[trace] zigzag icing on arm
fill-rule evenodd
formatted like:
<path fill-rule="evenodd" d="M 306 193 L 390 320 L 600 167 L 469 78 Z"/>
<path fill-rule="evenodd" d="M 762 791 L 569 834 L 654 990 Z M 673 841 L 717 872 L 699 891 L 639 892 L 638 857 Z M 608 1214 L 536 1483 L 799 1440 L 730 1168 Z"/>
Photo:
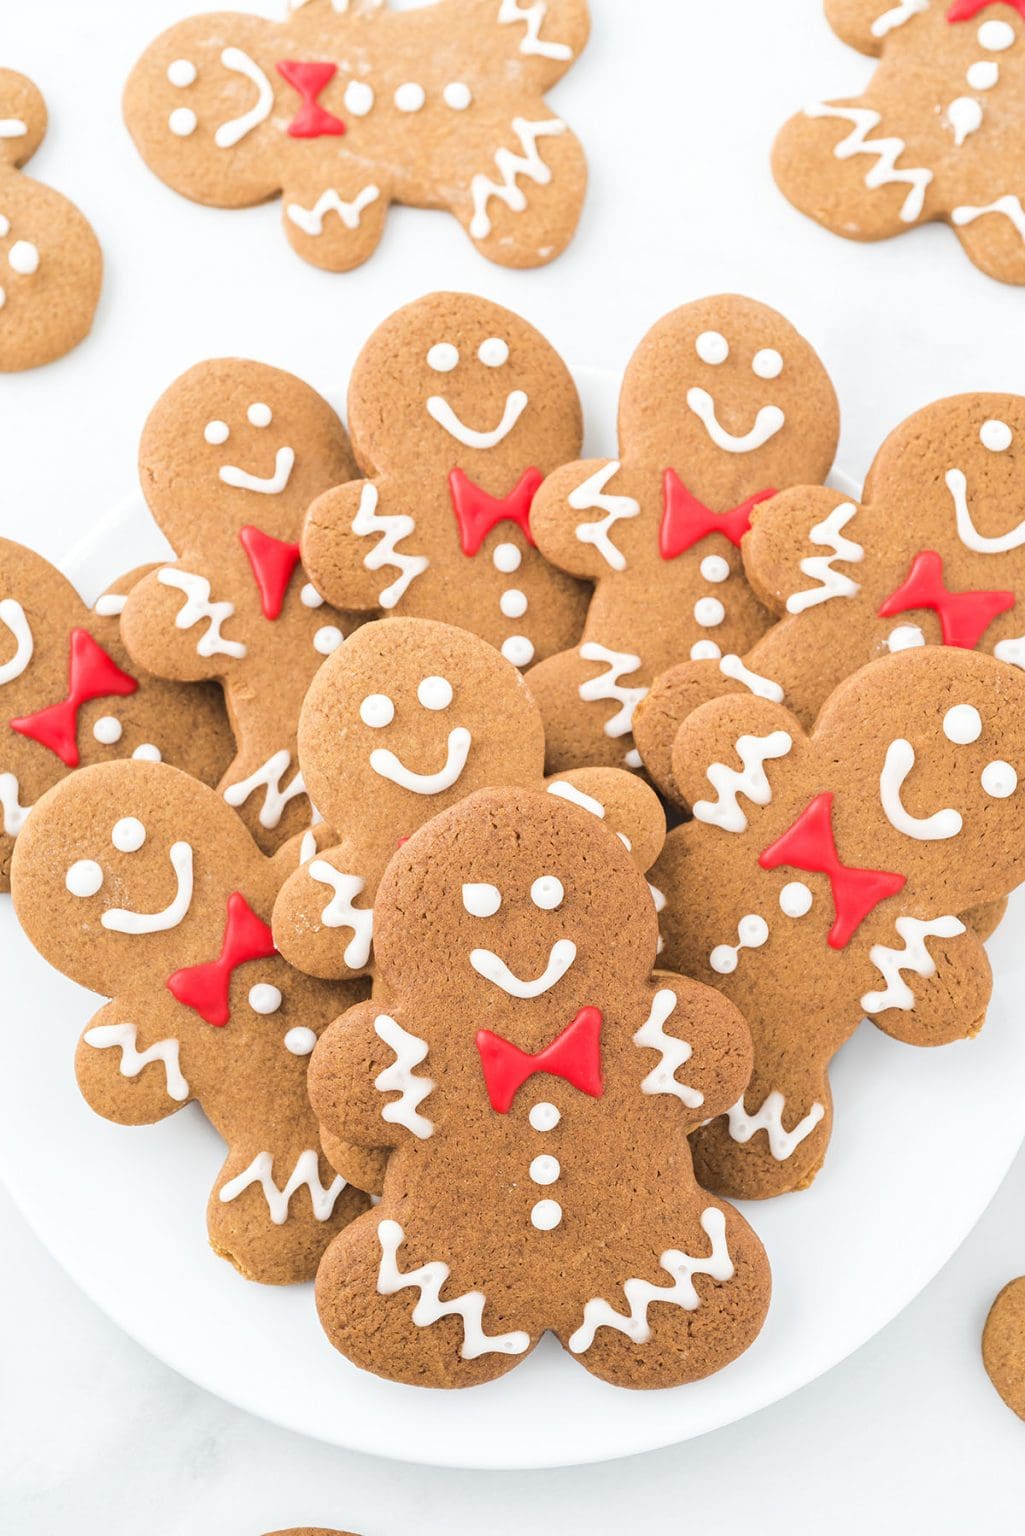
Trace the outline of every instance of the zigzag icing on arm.
<path fill-rule="evenodd" d="M 405 1030 L 388 1014 L 379 1014 L 374 1021 L 375 1034 L 395 1053 L 395 1062 L 380 1073 L 375 1080 L 374 1086 L 381 1093 L 395 1091 L 401 1095 L 398 1100 L 390 1101 L 381 1109 L 381 1116 L 386 1122 L 402 1125 L 420 1140 L 427 1140 L 434 1132 L 433 1122 L 419 1112 L 419 1106 L 435 1087 L 433 1079 L 415 1076 L 415 1070 L 428 1056 L 428 1048 L 425 1042 Z"/>
<path fill-rule="evenodd" d="M 164 1067 L 168 1096 L 179 1103 L 187 1100 L 190 1092 L 189 1086 L 180 1069 L 179 1040 L 172 1038 L 158 1041 L 141 1052 L 137 1048 L 137 1025 L 131 1021 L 94 1026 L 85 1032 L 83 1039 L 95 1049 L 119 1048 L 121 1052 L 119 1069 L 122 1076 L 133 1078 L 138 1077 L 146 1066 L 159 1061 Z"/>
<path fill-rule="evenodd" d="M 604 725 L 604 733 L 611 738 L 618 738 L 631 733 L 633 716 L 637 706 L 649 693 L 648 687 L 625 688 L 620 685 L 620 677 L 639 669 L 642 663 L 639 656 L 614 651 L 596 642 L 587 642 L 580 647 L 579 654 L 583 660 L 602 662 L 608 667 L 607 671 L 579 686 L 578 693 L 582 701 L 589 702 L 612 700 L 619 704 L 621 709 Z"/>
<path fill-rule="evenodd" d="M 368 481 L 363 487 L 357 512 L 352 524 L 352 530 L 359 538 L 379 534 L 383 536 L 375 547 L 362 561 L 367 570 L 376 571 L 386 566 L 398 569 L 400 576 L 379 594 L 378 602 L 381 609 L 390 610 L 397 606 L 413 581 L 430 567 L 426 556 L 404 554 L 397 551 L 396 545 L 415 531 L 415 520 L 406 514 L 378 514 L 379 494 L 377 487 Z"/>
<path fill-rule="evenodd" d="M 654 1049 L 660 1053 L 660 1063 L 642 1080 L 641 1091 L 647 1095 L 668 1094 L 676 1097 L 689 1109 L 699 1108 L 704 1102 L 703 1093 L 676 1080 L 676 1072 L 693 1056 L 692 1048 L 689 1043 L 665 1033 L 664 1025 L 676 1007 L 678 997 L 671 989 L 661 989 L 655 994 L 649 1016 L 644 1025 L 633 1035 L 633 1043 L 640 1048 Z M 658 911 L 657 897 L 662 894 L 650 887 Z"/>
<path fill-rule="evenodd" d="M 881 13 L 873 22 L 870 30 L 874 38 L 884 38 L 892 31 L 904 25 L 915 16 L 923 13 L 929 8 L 930 0 L 900 0 L 897 4 Z"/>
<path fill-rule="evenodd" d="M 20 786 L 15 774 L 3 771 L 0 775 L 0 831 L 11 837 L 17 837 L 24 825 L 31 808 L 20 804 Z"/>
<path fill-rule="evenodd" d="M 297 771 L 290 783 L 284 787 L 282 781 L 291 764 L 291 752 L 282 748 L 245 779 L 227 787 L 223 792 L 223 799 L 234 808 L 240 807 L 259 789 L 265 789 L 264 801 L 259 813 L 259 824 L 267 829 L 274 829 L 280 824 L 284 810 L 290 801 L 307 793 L 302 773 Z"/>
<path fill-rule="evenodd" d="M 244 643 L 224 639 L 221 626 L 236 613 L 234 606 L 230 601 L 211 601 L 211 585 L 205 577 L 169 568 L 164 568 L 157 572 L 157 580 L 163 585 L 180 590 L 187 599 L 176 616 L 174 625 L 179 629 L 188 629 L 204 620 L 208 620 L 208 627 L 198 640 L 196 648 L 199 655 L 206 657 L 222 654 L 238 659 L 246 657 L 247 649 Z"/>
<path fill-rule="evenodd" d="M 511 124 L 523 152 L 520 156 L 503 146 L 498 149 L 494 158 L 500 180 L 495 180 L 480 172 L 472 178 L 470 190 L 474 211 L 468 231 L 474 240 L 484 240 L 491 234 L 493 226 L 487 211 L 491 199 L 498 199 L 512 212 L 524 212 L 528 206 L 527 197 L 516 181 L 521 176 L 544 187 L 551 182 L 552 172 L 542 159 L 538 150 L 538 140 L 543 137 L 560 135 L 566 131 L 565 123 L 557 118 L 531 122 L 516 116 Z"/>
<path fill-rule="evenodd" d="M 532 55 L 559 61 L 570 61 L 573 57 L 573 51 L 567 44 L 542 40 L 540 34 L 549 8 L 545 0 L 528 0 L 523 5 L 517 0 L 501 0 L 498 16 L 499 25 L 522 24 L 525 28 L 525 34 L 519 44 L 519 53 L 526 55 Z"/>
<path fill-rule="evenodd" d="M 220 1188 L 219 1200 L 229 1204 L 253 1184 L 262 1186 L 272 1224 L 280 1226 L 288 1220 L 291 1197 L 304 1185 L 308 1188 L 314 1217 L 322 1223 L 332 1216 L 337 1199 L 346 1187 L 346 1181 L 337 1175 L 326 1189 L 320 1180 L 318 1152 L 309 1148 L 301 1153 L 284 1188 L 279 1188 L 273 1178 L 273 1155 L 268 1151 L 260 1152 L 245 1170 Z"/>
<path fill-rule="evenodd" d="M 458 1316 L 463 1324 L 463 1339 L 460 1354 L 463 1359 L 472 1360 L 490 1353 L 517 1355 L 526 1352 L 530 1345 L 530 1336 L 527 1332 L 515 1331 L 499 1335 L 489 1335 L 483 1330 L 482 1317 L 486 1299 L 482 1292 L 472 1291 L 448 1301 L 442 1301 L 440 1292 L 450 1275 L 450 1267 L 442 1261 L 433 1261 L 404 1273 L 397 1266 L 397 1253 L 405 1238 L 404 1230 L 396 1221 L 385 1219 L 378 1224 L 378 1235 L 382 1251 L 377 1284 L 378 1294 L 391 1296 L 406 1288 L 418 1289 L 420 1294 L 412 1313 L 412 1321 L 418 1327 L 426 1327 L 446 1317 Z"/>
<path fill-rule="evenodd" d="M 870 961 L 880 972 L 886 984 L 885 990 L 866 993 L 861 999 L 861 1006 L 867 1015 L 875 1015 L 891 1008 L 909 1011 L 915 1008 L 915 998 L 911 987 L 902 979 L 901 972 L 910 971 L 925 979 L 936 974 L 936 966 L 928 951 L 925 940 L 930 937 L 953 938 L 966 933 L 965 925 L 954 916 L 944 916 L 931 921 L 919 920 L 909 916 L 900 916 L 895 924 L 898 935 L 904 942 L 900 950 L 877 944 L 870 951 Z"/>
<path fill-rule="evenodd" d="M 741 833 L 747 829 L 748 821 L 737 800 L 742 794 L 758 806 L 770 805 L 772 797 L 771 787 L 764 768 L 765 762 L 787 756 L 794 743 L 789 733 L 780 730 L 763 737 L 744 735 L 736 741 L 736 750 L 742 764 L 741 772 L 718 762 L 711 764 L 705 774 L 718 795 L 716 801 L 698 801 L 692 806 L 695 819 L 733 833 Z"/>
<path fill-rule="evenodd" d="M 774 1089 L 768 1095 L 756 1113 L 749 1115 L 746 1109 L 743 1096 L 728 1112 L 728 1128 L 730 1137 L 739 1144 L 748 1144 L 759 1130 L 767 1132 L 770 1153 L 777 1162 L 785 1162 L 821 1121 L 825 1114 L 824 1106 L 817 1101 L 791 1132 L 785 1129 L 782 1120 L 782 1113 L 785 1103 L 784 1094 Z"/>
<path fill-rule="evenodd" d="M 701 1213 L 700 1224 L 711 1243 L 711 1252 L 705 1257 L 692 1257 L 678 1250 L 668 1250 L 661 1255 L 660 1264 L 670 1277 L 671 1284 L 663 1287 L 638 1278 L 629 1278 L 622 1287 L 629 1310 L 627 1315 L 618 1312 L 605 1299 L 592 1299 L 585 1304 L 583 1322 L 567 1342 L 570 1351 L 578 1355 L 590 1348 L 599 1327 L 608 1327 L 627 1335 L 636 1345 L 650 1341 L 652 1329 L 647 1317 L 649 1306 L 655 1302 L 675 1305 L 692 1312 L 700 1306 L 700 1299 L 693 1282 L 695 1276 L 704 1275 L 722 1283 L 732 1279 L 735 1272 L 726 1241 L 725 1218 L 721 1210 L 709 1206 Z"/>
<path fill-rule="evenodd" d="M 370 954 L 373 930 L 373 911 L 356 909 L 352 904 L 365 888 L 365 881 L 359 876 L 340 873 L 324 859 L 316 859 L 308 866 L 308 873 L 313 880 L 329 887 L 334 894 L 321 913 L 321 923 L 327 928 L 351 928 L 354 936 L 344 951 L 343 960 L 350 970 L 360 970 L 367 965 Z"/>
<path fill-rule="evenodd" d="M 739 656 L 734 654 L 727 654 L 720 659 L 719 670 L 723 675 L 742 684 L 755 696 L 777 703 L 783 703 L 785 695 L 783 688 L 773 681 L 750 670 Z"/>
<path fill-rule="evenodd" d="M 826 519 L 812 528 L 808 537 L 811 543 L 829 548 L 831 553 L 824 556 L 811 556 L 802 560 L 799 567 L 802 573 L 818 581 L 821 586 L 793 594 L 787 599 L 786 610 L 795 615 L 835 597 L 854 597 L 861 586 L 845 574 L 833 568 L 833 561 L 838 559 L 853 563 L 864 561 L 864 550 L 862 546 L 844 536 L 842 531 L 859 510 L 853 503 L 840 503 Z"/>
<path fill-rule="evenodd" d="M 597 470 L 568 496 L 568 505 L 576 511 L 597 510 L 605 512 L 606 516 L 600 521 L 579 524 L 575 531 L 579 542 L 593 545 L 613 570 L 622 571 L 628 566 L 626 558 L 610 537 L 610 531 L 618 520 L 635 518 L 641 512 L 640 503 L 630 496 L 604 494 L 605 488 L 622 467 L 620 461 L 612 461 Z"/>
<path fill-rule="evenodd" d="M 813 119 L 826 118 L 838 119 L 852 124 L 851 133 L 835 146 L 833 153 L 838 160 L 845 160 L 864 154 L 876 156 L 876 164 L 869 169 L 864 179 L 867 188 L 874 190 L 890 184 L 904 184 L 910 187 L 900 212 L 901 221 L 910 224 L 919 219 L 923 213 L 926 190 L 933 180 L 933 172 L 925 167 L 897 169 L 896 162 L 906 149 L 905 141 L 895 136 L 873 140 L 867 136 L 881 121 L 881 114 L 869 108 L 842 107 L 816 103 L 805 108 L 805 115 Z"/>

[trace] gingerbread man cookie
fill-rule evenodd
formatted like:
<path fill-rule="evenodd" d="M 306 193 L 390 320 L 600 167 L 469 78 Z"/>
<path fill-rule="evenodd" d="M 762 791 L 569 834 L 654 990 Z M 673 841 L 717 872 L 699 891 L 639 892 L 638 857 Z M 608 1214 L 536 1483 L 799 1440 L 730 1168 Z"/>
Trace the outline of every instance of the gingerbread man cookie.
<path fill-rule="evenodd" d="M 122 617 L 122 633 L 131 657 L 156 675 L 181 680 L 213 679 L 223 687 L 238 751 L 220 786 L 227 802 L 238 810 L 264 850 L 270 852 L 311 821 L 311 807 L 295 759 L 295 737 L 301 701 L 318 667 L 359 621 L 331 610 L 302 572 L 298 540 L 304 509 L 319 491 L 354 471 L 345 430 L 327 401 L 295 376 L 255 362 L 224 358 L 199 364 L 180 377 L 162 396 L 146 421 L 140 448 L 140 478 L 152 514 L 179 557 L 159 567 L 133 590 Z"/>
<path fill-rule="evenodd" d="M 826 0 L 826 17 L 842 39 L 880 63 L 864 94 L 837 102 L 811 104 L 781 130 L 773 152 L 773 171 L 782 192 L 797 208 L 837 234 L 866 242 L 886 238 L 933 219 L 951 224 L 970 259 L 988 275 L 1008 283 L 1025 283 L 1025 210 L 1021 198 L 1020 145 L 1025 124 L 1025 0 Z"/>
<path fill-rule="evenodd" d="M 541 662 L 528 676 L 544 718 L 551 770 L 590 764 L 641 766 L 631 736 L 633 712 L 656 676 L 682 657 L 719 655 L 751 644 L 771 621 L 744 580 L 739 551 L 753 511 L 773 490 L 804 480 L 824 480 L 832 464 L 839 429 L 836 397 L 823 366 L 809 344 L 779 314 L 750 299 L 728 296 L 691 303 L 663 318 L 639 345 L 625 374 L 619 410 L 620 459 L 570 463 L 550 475 L 535 498 L 530 525 L 542 554 L 557 567 L 595 584 L 581 644 Z"/>
<path fill-rule="evenodd" d="M 824 1159 L 832 1117 L 827 1071 L 832 1057 L 866 1015 L 886 1033 L 909 1044 L 934 1045 L 975 1034 L 985 1021 L 991 975 L 980 937 L 961 920 L 970 909 L 1003 900 L 1025 877 L 1025 795 L 1019 787 L 1019 770 L 1025 771 L 1025 675 L 969 651 L 931 647 L 879 659 L 842 683 L 828 701 L 810 735 L 784 706 L 750 694 L 713 699 L 688 716 L 676 739 L 673 762 L 677 782 L 693 808 L 694 820 L 672 831 L 652 877 L 667 897 L 662 919 L 666 963 L 701 981 L 713 982 L 744 1011 L 755 1041 L 755 1067 L 750 1086 L 727 1114 L 693 1137 L 698 1175 L 711 1187 L 733 1196 L 760 1198 L 800 1187 L 811 1180 Z"/>
<path fill-rule="evenodd" d="M 505 1374 L 549 1331 L 592 1373 L 614 1384 L 659 1388 L 705 1377 L 744 1351 L 759 1331 L 769 1300 L 769 1270 L 761 1244 L 737 1212 L 705 1194 L 694 1179 L 686 1133 L 742 1092 L 750 1069 L 750 1042 L 740 1013 L 713 990 L 671 974 L 654 973 L 658 923 L 642 876 L 621 842 L 582 809 L 534 791 L 507 788 L 480 792 L 426 824 L 395 856 L 381 884 L 377 908 L 375 1000 L 350 1011 L 324 1035 L 311 1063 L 310 1092 L 315 1111 L 336 1134 L 369 1147 L 393 1147 L 380 1204 L 330 1245 L 317 1276 L 317 1308 L 330 1341 L 357 1364 L 394 1380 L 428 1386 L 469 1386 Z"/>
<path fill-rule="evenodd" d="M 145 161 L 169 186 L 200 203 L 234 209 L 281 195 L 285 233 L 296 252 L 318 267 L 344 272 L 367 260 L 381 239 L 390 203 L 449 210 L 484 256 L 507 267 L 524 268 L 548 263 L 566 247 L 576 228 L 587 184 L 581 144 L 542 99 L 581 52 L 590 30 L 586 0 L 439 0 L 418 10 L 389 11 L 380 0 L 303 0 L 280 25 L 243 13 L 198 15 L 168 30 L 148 48 L 128 80 L 124 103 L 126 123 Z"/>
<path fill-rule="evenodd" d="M 131 572 L 110 586 L 91 611 L 60 572 L 28 547 L 0 538 L 0 720 L 0 891 L 7 891 L 14 842 L 36 800 L 56 782 L 78 766 L 123 757 L 170 762 L 207 783 L 217 783 L 232 757 L 231 736 L 219 691 L 202 685 L 171 684 L 143 673 L 130 662 L 120 638 L 117 617 L 142 570 Z"/>
<path fill-rule="evenodd" d="M 660 678 L 636 714 L 636 739 L 647 770 L 667 797 L 682 802 L 671 767 L 675 734 L 691 709 L 717 693 L 747 691 L 787 706 L 809 727 L 834 687 L 863 664 L 887 652 L 933 644 L 980 649 L 1025 670 L 1025 603 L 1018 605 L 1018 592 L 1025 594 L 1025 470 L 1025 397 L 1003 394 L 973 394 L 941 400 L 912 415 L 886 439 L 871 468 L 860 504 L 832 490 L 807 486 L 790 489 L 758 509 L 742 553 L 747 577 L 758 597 L 780 620 L 747 653 L 675 666 Z"/>
<path fill-rule="evenodd" d="M 508 310 L 468 294 L 433 294 L 394 313 L 371 337 L 356 363 L 349 390 L 349 421 L 356 457 L 370 478 L 335 488 L 312 505 L 302 535 L 303 560 L 319 590 L 339 607 L 380 614 L 433 618 L 470 628 L 521 668 L 576 641 L 583 623 L 587 597 L 584 586 L 548 565 L 536 549 L 531 519 L 533 496 L 547 473 L 580 451 L 582 428 L 578 392 L 563 361 L 539 332 Z"/>
<path fill-rule="evenodd" d="M 318 1132 L 306 1092 L 306 1067 L 319 1033 L 366 989 L 299 976 L 276 952 L 268 922 L 276 892 L 300 855 L 295 845 L 268 859 L 218 793 L 162 763 L 124 762 L 84 769 L 50 791 L 36 807 L 15 849 L 12 885 L 17 914 L 30 939 L 49 962 L 77 982 L 112 999 L 96 1013 L 79 1041 L 76 1068 L 80 1089 L 93 1110 L 125 1126 L 158 1122 L 195 1099 L 227 1143 L 227 1155 L 207 1205 L 210 1243 L 249 1279 L 282 1284 L 311 1278 L 329 1238 L 368 1204 L 364 1195 L 347 1187 L 319 1153 Z"/>
<path fill-rule="evenodd" d="M 96 236 L 82 213 L 57 191 L 19 172 L 40 146 L 47 128 L 47 109 L 39 89 L 26 77 L 10 69 L 0 69 L 0 372 L 19 371 L 50 362 L 72 349 L 88 335 L 99 297 L 102 275 L 102 256 Z"/>

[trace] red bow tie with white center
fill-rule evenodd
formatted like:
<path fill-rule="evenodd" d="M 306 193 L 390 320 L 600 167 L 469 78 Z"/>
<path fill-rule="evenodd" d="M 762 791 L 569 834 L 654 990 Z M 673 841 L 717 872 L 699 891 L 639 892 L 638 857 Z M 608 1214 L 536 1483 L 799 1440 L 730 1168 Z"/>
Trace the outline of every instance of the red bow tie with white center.
<path fill-rule="evenodd" d="M 78 767 L 80 759 L 77 738 L 78 710 L 86 703 L 102 697 L 131 695 L 138 689 L 138 681 L 120 669 L 86 629 L 76 628 L 71 631 L 69 649 L 69 686 L 66 700 L 31 715 L 10 720 L 11 729 L 39 743 L 55 753 L 70 768 Z"/>
<path fill-rule="evenodd" d="M 940 619 L 943 644 L 954 647 L 974 649 L 993 620 L 1016 604 L 1015 593 L 1008 591 L 978 591 L 950 592 L 944 584 L 942 557 L 934 551 L 924 551 L 915 556 L 907 581 L 885 601 L 878 611 L 878 617 L 892 617 L 918 609 L 934 611 Z"/>
<path fill-rule="evenodd" d="M 254 913 L 242 895 L 236 892 L 228 898 L 227 918 L 220 955 L 217 960 L 181 969 L 168 978 L 167 986 L 179 1002 L 195 1011 L 210 1025 L 220 1027 L 227 1024 L 230 1016 L 229 989 L 232 973 L 239 966 L 249 961 L 269 958 L 276 954 L 271 928 Z"/>
<path fill-rule="evenodd" d="M 533 499 L 543 480 L 542 474 L 535 468 L 526 469 L 515 487 L 503 498 L 494 497 L 470 480 L 460 468 L 451 471 L 449 478 L 450 496 L 459 531 L 462 552 L 469 557 L 478 553 L 488 533 L 501 522 L 509 521 L 518 525 L 531 547 L 535 542 L 531 532 L 529 519 Z"/>
<path fill-rule="evenodd" d="M 743 536 L 749 531 L 751 515 L 756 506 L 777 493 L 772 489 L 760 491 L 732 510 L 722 513 L 712 511 L 688 490 L 674 470 L 666 469 L 662 488 L 664 492 L 663 511 L 659 537 L 659 547 L 662 560 L 673 560 L 712 533 L 720 533 L 739 548 Z"/>
<path fill-rule="evenodd" d="M 519 1089 L 531 1076 L 541 1073 L 557 1076 L 591 1097 L 598 1098 L 603 1094 L 600 1041 L 603 1014 L 595 1007 L 585 1007 L 548 1047 L 532 1055 L 523 1051 L 503 1038 L 489 1031 L 479 1031 L 476 1038 L 489 1098 L 493 1109 L 503 1115 L 508 1112 Z"/>

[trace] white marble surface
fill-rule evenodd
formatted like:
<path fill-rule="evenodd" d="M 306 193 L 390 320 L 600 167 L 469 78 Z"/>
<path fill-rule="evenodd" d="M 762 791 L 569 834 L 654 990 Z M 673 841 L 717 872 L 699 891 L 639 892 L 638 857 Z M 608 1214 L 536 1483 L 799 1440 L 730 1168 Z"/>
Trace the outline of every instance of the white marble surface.
<path fill-rule="evenodd" d="M 799 218 L 775 192 L 765 160 L 774 127 L 810 96 L 852 94 L 871 68 L 829 35 L 816 0 L 592 0 L 597 30 L 590 52 L 554 98 L 588 144 L 593 186 L 581 233 L 569 256 L 543 273 L 506 273 L 479 260 L 450 219 L 398 211 L 373 263 L 348 279 L 313 272 L 286 248 L 274 206 L 228 215 L 176 199 L 142 168 L 119 122 L 119 88 L 140 47 L 189 8 L 189 0 L 57 0 L 14 6 L 3 17 L 2 62 L 32 74 L 49 98 L 53 128 L 31 169 L 70 193 L 93 219 L 106 251 L 108 278 L 93 338 L 63 362 L 30 375 L 0 378 L 0 533 L 25 536 L 57 560 L 96 514 L 132 489 L 137 435 L 148 406 L 174 375 L 200 357 L 235 352 L 293 368 L 336 397 L 367 330 L 397 304 L 435 286 L 470 287 L 524 310 L 576 362 L 617 367 L 660 312 L 707 291 L 744 290 L 782 307 L 812 338 L 832 369 L 846 410 L 843 462 L 860 474 L 885 431 L 934 396 L 975 388 L 1025 389 L 1021 344 L 1022 294 L 987 281 L 961 257 L 951 232 L 937 226 L 874 248 L 840 242 Z M 1023 1159 L 958 1257 L 909 1311 L 843 1367 L 770 1412 L 672 1452 L 590 1470 L 504 1476 L 444 1473 L 360 1459 L 281 1433 L 211 1399 L 147 1357 L 79 1296 L 0 1195 L 0 1530 L 21 1536 L 248 1536 L 302 1522 L 337 1524 L 374 1536 L 659 1529 L 777 1533 L 984 1529 L 991 1536 L 1021 1531 L 1025 1485 L 1025 1428 L 1000 1405 L 981 1369 L 978 1337 L 992 1295 L 1025 1267 L 1025 1163 Z"/>

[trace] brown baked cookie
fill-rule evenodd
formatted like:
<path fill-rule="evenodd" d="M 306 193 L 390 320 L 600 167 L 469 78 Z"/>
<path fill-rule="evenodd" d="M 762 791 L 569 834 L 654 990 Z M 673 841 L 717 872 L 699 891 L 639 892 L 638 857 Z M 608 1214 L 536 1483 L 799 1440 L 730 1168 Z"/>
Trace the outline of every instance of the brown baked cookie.
<path fill-rule="evenodd" d="M 111 585 L 91 612 L 70 583 L 44 558 L 22 545 L 0 538 L 0 844 L 0 891 L 7 891 L 13 845 L 31 808 L 45 791 L 77 766 L 123 757 L 170 762 L 207 783 L 216 783 L 232 758 L 231 737 L 219 692 L 205 686 L 172 684 L 147 675 L 130 662 L 120 639 L 117 616 L 141 571 L 131 572 Z"/>
<path fill-rule="evenodd" d="M 125 119 L 143 159 L 169 186 L 202 204 L 236 209 L 282 195 L 284 229 L 292 246 L 313 265 L 341 272 L 365 262 L 380 241 L 390 203 L 446 209 L 457 218 L 482 254 L 506 267 L 527 268 L 550 262 L 569 242 L 577 226 L 586 186 L 586 167 L 580 142 L 546 106 L 543 94 L 564 75 L 586 43 L 589 27 L 587 0 L 440 0 L 421 9 L 390 11 L 382 0 L 291 0 L 287 19 L 278 24 L 250 15 L 223 12 L 192 17 L 166 31 L 148 48 L 129 77 L 124 100 Z"/>
<path fill-rule="evenodd" d="M 82 213 L 57 191 L 19 172 L 40 146 L 47 128 L 47 109 L 40 90 L 26 76 L 9 69 L 0 69 L 0 372 L 19 371 L 47 363 L 67 353 L 88 335 L 99 297 L 102 275 L 102 256 L 96 236 Z"/>
<path fill-rule="evenodd" d="M 663 318 L 642 341 L 626 370 L 619 410 L 619 459 L 570 463 L 549 476 L 535 499 L 531 525 L 543 556 L 570 574 L 596 583 L 580 646 L 543 661 L 528 674 L 545 722 L 549 767 L 554 771 L 593 763 L 640 767 L 631 734 L 632 713 L 658 673 L 688 656 L 715 656 L 751 645 L 771 621 L 745 582 L 739 551 L 754 508 L 773 490 L 804 480 L 824 480 L 832 464 L 839 427 L 837 402 L 830 380 L 813 349 L 780 314 L 750 299 L 722 295 L 686 305 Z"/>
<path fill-rule="evenodd" d="M 172 384 L 149 414 L 140 443 L 140 479 L 151 512 L 179 558 L 158 568 L 133 590 L 122 617 L 122 634 L 132 659 L 157 675 L 178 680 L 214 680 L 223 688 L 238 750 L 219 787 L 266 852 L 272 852 L 311 821 L 311 808 L 295 759 L 295 735 L 301 702 L 317 668 L 359 620 L 332 611 L 302 571 L 298 540 L 305 507 L 321 489 L 354 471 L 345 430 L 330 405 L 294 375 L 256 362 L 222 358 L 196 365 Z"/>
<path fill-rule="evenodd" d="M 672 767 L 695 818 L 671 832 L 652 877 L 666 897 L 662 923 L 665 964 L 719 988 L 745 1012 L 756 1045 L 752 1084 L 727 1114 L 693 1136 L 698 1176 L 730 1196 L 762 1198 L 807 1184 L 824 1161 L 832 1117 L 827 1071 L 832 1057 L 866 1015 L 886 1033 L 911 1045 L 936 1045 L 975 1034 L 984 1022 L 991 984 L 986 951 L 960 918 L 970 909 L 1002 900 L 1025 876 L 1025 797 L 1017 775 L 1025 766 L 1025 676 L 983 655 L 933 646 L 879 659 L 843 682 L 827 702 L 810 736 L 783 706 L 749 694 L 713 699 L 690 715 L 677 735 Z"/>
<path fill-rule="evenodd" d="M 990 1310 L 983 1334 L 982 1345 L 983 1363 L 992 1383 L 1007 1406 L 1020 1418 L 1025 1419 L 1025 1276 L 1008 1283 L 999 1294 Z"/>
<path fill-rule="evenodd" d="M 354 1533 L 337 1531 L 333 1529 L 304 1527 L 270 1533 L 269 1536 L 354 1536 Z"/>
<path fill-rule="evenodd" d="M 210 1197 L 207 1215 L 211 1246 L 248 1278 L 282 1285 L 311 1278 L 329 1238 L 368 1205 L 365 1196 L 336 1176 L 319 1153 L 317 1126 L 306 1095 L 306 1067 L 320 1031 L 366 990 L 352 984 L 324 983 L 298 974 L 275 952 L 268 923 L 275 895 L 299 855 L 295 843 L 269 860 L 216 792 L 166 764 L 120 762 L 83 769 L 54 788 L 36 805 L 16 846 L 11 880 L 18 918 L 32 942 L 52 965 L 82 985 L 113 999 L 96 1013 L 79 1041 L 75 1065 L 80 1088 L 90 1106 L 106 1118 L 129 1126 L 158 1122 L 195 1099 L 227 1144 L 227 1155 Z"/>
<path fill-rule="evenodd" d="M 357 360 L 349 388 L 349 424 L 359 465 L 372 478 L 336 487 L 312 504 L 302 535 L 303 561 L 320 591 L 336 605 L 380 616 L 396 615 L 453 621 L 479 635 L 521 668 L 576 641 L 583 625 L 587 589 L 547 564 L 534 547 L 531 513 L 533 497 L 545 474 L 580 451 L 582 424 L 578 393 L 564 362 L 539 332 L 508 310 L 468 294 L 432 294 L 396 312 L 373 334 Z"/>
<path fill-rule="evenodd" d="M 636 736 L 645 766 L 663 793 L 680 804 L 681 796 L 672 774 L 673 743 L 680 724 L 698 703 L 724 692 L 749 692 L 788 706 L 807 727 L 837 684 L 868 661 L 888 652 L 934 644 L 981 649 L 1025 670 L 1025 398 L 1007 394 L 972 394 L 941 400 L 912 415 L 886 439 L 869 472 L 861 504 L 824 487 L 799 486 L 758 508 L 742 554 L 748 581 L 779 622 L 747 652 L 678 666 L 660 678 L 637 713 Z"/>
<path fill-rule="evenodd" d="M 392 1147 L 381 1203 L 330 1245 L 317 1276 L 320 1318 L 332 1343 L 358 1365 L 392 1379 L 424 1386 L 469 1386 L 505 1374 L 549 1331 L 593 1374 L 621 1386 L 662 1387 L 699 1379 L 724 1366 L 752 1343 L 766 1314 L 771 1281 L 759 1240 L 736 1211 L 707 1196 L 694 1179 L 686 1132 L 733 1101 L 749 1077 L 751 1044 L 740 1013 L 709 987 L 655 971 L 657 921 L 642 875 L 619 840 L 589 814 L 536 791 L 508 788 L 482 791 L 431 820 L 395 855 L 381 885 L 377 910 L 378 994 L 333 1024 L 313 1055 L 309 1086 L 315 1110 L 332 1131 L 361 1146 Z"/>
<path fill-rule="evenodd" d="M 1021 201 L 1022 169 L 1020 146 L 1025 128 L 1025 4 L 969 0 L 825 0 L 826 16 L 841 39 L 880 61 L 872 80 L 860 97 L 810 105 L 782 129 L 773 152 L 773 171 L 782 192 L 796 207 L 833 232 L 858 241 L 880 240 L 931 220 L 946 220 L 954 229 L 971 261 L 991 276 L 1008 283 L 1025 283 L 1025 210 Z"/>

